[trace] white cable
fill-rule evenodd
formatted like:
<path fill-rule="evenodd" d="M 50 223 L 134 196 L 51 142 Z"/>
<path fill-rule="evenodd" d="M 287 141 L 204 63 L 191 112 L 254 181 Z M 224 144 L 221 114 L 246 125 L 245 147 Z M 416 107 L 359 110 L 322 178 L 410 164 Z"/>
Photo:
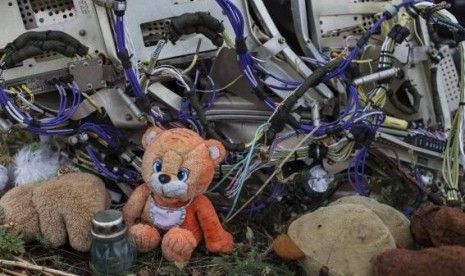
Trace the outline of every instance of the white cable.
<path fill-rule="evenodd" d="M 134 43 L 130 34 L 127 28 L 126 20 L 127 19 L 123 18 L 124 24 L 124 34 L 127 46 L 128 46 L 128 50 L 130 57 L 133 57 L 135 54 L 135 48 Z M 131 62 L 134 72 L 135 70 L 136 76 L 139 76 L 139 70 L 137 61 L 135 58 L 131 58 Z"/>
<path fill-rule="evenodd" d="M 191 87 L 187 84 L 183 77 L 181 73 L 177 72 L 177 71 L 170 68 L 162 67 L 157 67 L 149 74 L 154 75 L 162 73 L 165 73 L 175 78 L 185 87 L 188 92 L 191 91 Z"/>

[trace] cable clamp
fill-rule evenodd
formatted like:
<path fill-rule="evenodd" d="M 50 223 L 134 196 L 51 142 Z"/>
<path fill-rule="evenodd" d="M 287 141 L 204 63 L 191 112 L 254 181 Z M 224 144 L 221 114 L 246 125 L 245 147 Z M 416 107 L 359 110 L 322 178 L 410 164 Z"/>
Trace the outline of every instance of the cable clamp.
<path fill-rule="evenodd" d="M 125 70 L 132 68 L 131 57 L 132 57 L 127 50 L 123 50 L 125 51 L 119 52 L 118 51 L 117 56 L 121 62 L 122 66 Z"/>
<path fill-rule="evenodd" d="M 246 42 L 246 38 L 237 38 L 235 42 L 237 56 L 238 55 L 246 54 L 248 52 L 248 48 Z"/>
<path fill-rule="evenodd" d="M 388 20 L 392 18 L 397 15 L 398 11 L 399 11 L 397 7 L 398 6 L 396 6 L 392 4 L 388 3 L 383 6 L 384 11 L 383 14 Z"/>
<path fill-rule="evenodd" d="M 120 16 L 124 16 L 127 6 L 126 0 L 117 0 L 113 2 L 113 8 L 115 15 Z"/>

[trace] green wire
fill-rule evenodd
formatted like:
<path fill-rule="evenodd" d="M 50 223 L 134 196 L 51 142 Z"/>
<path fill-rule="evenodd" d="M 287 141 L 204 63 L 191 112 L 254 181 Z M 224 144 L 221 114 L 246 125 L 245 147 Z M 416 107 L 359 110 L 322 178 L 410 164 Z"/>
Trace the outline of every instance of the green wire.
<path fill-rule="evenodd" d="M 225 181 L 226 181 L 231 174 L 235 171 L 236 171 L 239 166 L 247 160 L 243 159 L 242 160 L 235 164 L 227 173 L 224 177 L 211 188 L 206 192 L 211 192 L 215 190 Z"/>
<path fill-rule="evenodd" d="M 257 141 L 260 139 L 260 133 L 263 132 L 263 129 L 268 126 L 268 123 L 264 123 L 266 124 L 263 124 L 258 127 L 253 140 L 249 151 L 245 159 L 245 165 L 242 176 L 241 177 L 239 187 L 237 192 L 234 198 L 233 204 L 225 219 L 226 220 L 231 216 L 237 205 L 238 200 L 244 184 L 246 180 L 247 176 L 248 169 L 252 158 L 253 153 L 254 153 Z"/>
<path fill-rule="evenodd" d="M 450 137 L 447 142 L 447 146 L 444 155 L 442 171 L 446 186 L 450 189 L 446 193 L 447 200 L 459 200 L 458 191 L 458 185 L 460 178 L 460 143 L 464 142 L 460 140 L 460 134 L 459 132 L 462 126 L 463 121 L 463 107 L 460 106 L 454 117 L 452 127 L 450 133 Z M 461 88 L 460 102 L 464 101 L 465 86 L 464 79 L 465 60 L 464 53 L 464 49 L 461 43 L 459 48 L 461 63 L 461 69 L 460 90 Z"/>

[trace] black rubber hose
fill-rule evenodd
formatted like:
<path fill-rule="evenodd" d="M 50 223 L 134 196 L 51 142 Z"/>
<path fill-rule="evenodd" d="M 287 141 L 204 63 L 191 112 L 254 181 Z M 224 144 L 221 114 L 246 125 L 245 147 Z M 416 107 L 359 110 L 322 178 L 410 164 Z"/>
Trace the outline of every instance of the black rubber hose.
<path fill-rule="evenodd" d="M 27 45 L 29 46 L 24 47 L 19 51 L 15 51 L 7 55 L 5 55 L 3 69 L 8 69 L 13 67 L 17 64 L 27 59 L 43 54 L 43 50 L 38 47 L 30 45 Z"/>
<path fill-rule="evenodd" d="M 331 61 L 324 65 L 324 66 L 317 69 L 297 88 L 297 90 L 284 100 L 285 101 L 276 108 L 278 109 L 270 120 L 271 125 L 268 130 L 267 137 L 269 141 L 273 141 L 275 136 L 279 133 L 284 129 L 285 125 L 288 121 L 289 115 L 293 107 L 297 102 L 309 89 L 314 87 L 318 85 L 326 74 L 332 71 L 338 67 L 343 61 L 343 60 L 339 58 Z"/>
<path fill-rule="evenodd" d="M 411 83 L 410 81 L 405 81 L 404 83 L 399 90 L 395 93 L 391 92 L 387 94 L 393 106 L 400 111 L 406 114 L 411 115 L 417 113 L 419 109 L 422 97 L 417 90 Z M 397 97 L 397 93 L 402 90 L 406 92 L 406 93 L 412 95 L 413 99 L 414 102 L 412 106 L 407 106 L 401 103 Z"/>
<path fill-rule="evenodd" d="M 40 48 L 43 52 L 47 52 L 51 51 L 60 53 L 64 55 L 64 56 L 71 57 L 75 56 L 77 53 L 77 49 L 71 46 L 60 41 L 35 41 L 29 44 L 33 46 Z"/>
<path fill-rule="evenodd" d="M 442 111 L 439 92 L 437 84 L 437 73 L 438 69 L 436 67 L 432 67 L 434 68 L 431 68 L 431 77 L 432 95 L 434 112 L 436 119 L 440 129 L 443 129 L 444 119 L 444 118 L 441 111 Z"/>
<path fill-rule="evenodd" d="M 188 98 L 189 96 L 191 106 L 193 107 L 201 124 L 204 128 L 208 137 L 210 137 L 219 141 L 223 144 L 228 151 L 233 152 L 245 152 L 245 143 L 231 143 L 225 140 L 215 131 L 213 123 L 209 122 L 204 112 L 197 96 L 195 93 L 189 93 Z"/>
<path fill-rule="evenodd" d="M 89 48 L 82 44 L 76 39 L 66 33 L 59 31 L 45 31 L 43 32 L 27 32 L 21 35 L 12 42 L 8 44 L 5 48 L 6 52 L 9 51 L 17 51 L 27 46 L 32 42 L 39 41 L 58 41 L 74 48 L 75 48 L 78 55 L 83 56 L 87 54 Z"/>
<path fill-rule="evenodd" d="M 208 13 L 204 12 L 198 12 L 196 13 L 188 13 L 172 18 L 170 24 L 168 28 L 168 37 L 170 41 L 174 44 L 179 40 L 181 36 L 196 33 L 202 34 L 212 41 L 215 46 L 219 47 L 223 45 L 224 41 L 223 37 L 220 34 L 225 30 L 223 24 L 217 19 L 212 16 Z"/>
<path fill-rule="evenodd" d="M 77 53 L 77 49 L 71 46 L 59 41 L 33 41 L 24 47 L 16 51 L 11 52 L 5 56 L 3 68 L 7 69 L 13 67 L 17 64 L 25 60 L 51 51 L 60 53 L 68 57 L 74 57 Z"/>

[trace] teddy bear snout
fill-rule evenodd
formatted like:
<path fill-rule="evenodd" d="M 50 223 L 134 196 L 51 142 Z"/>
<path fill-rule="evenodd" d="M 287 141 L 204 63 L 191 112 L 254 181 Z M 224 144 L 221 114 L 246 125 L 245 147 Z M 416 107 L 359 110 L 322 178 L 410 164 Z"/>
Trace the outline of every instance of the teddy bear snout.
<path fill-rule="evenodd" d="M 160 174 L 158 178 L 160 183 L 162 184 L 166 184 L 166 183 L 170 182 L 171 178 L 168 174 Z"/>
<path fill-rule="evenodd" d="M 172 198 L 172 199 L 185 197 L 188 192 L 188 186 L 185 182 L 175 179 L 177 178 L 168 174 L 159 173 L 161 174 L 154 173 L 151 183 L 150 188 L 154 193 L 166 198 Z"/>

